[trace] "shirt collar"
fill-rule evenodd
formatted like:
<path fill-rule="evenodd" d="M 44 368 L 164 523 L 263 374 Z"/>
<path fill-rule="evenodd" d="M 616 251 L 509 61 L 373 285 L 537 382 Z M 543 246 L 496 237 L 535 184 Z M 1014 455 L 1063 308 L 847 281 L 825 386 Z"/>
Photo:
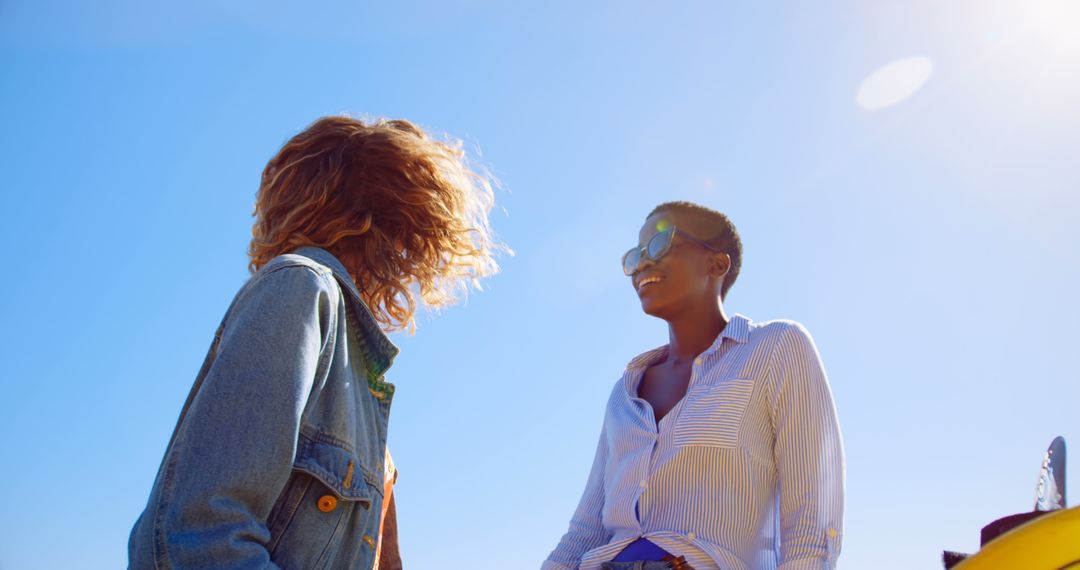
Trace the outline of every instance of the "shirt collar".
<path fill-rule="evenodd" d="M 363 300 L 351 276 L 340 261 L 328 251 L 317 247 L 305 246 L 297 249 L 294 253 L 308 258 L 330 269 L 350 300 L 357 321 L 356 326 L 365 355 L 365 366 L 372 379 L 379 379 L 390 367 L 399 350 L 390 340 L 375 319 L 370 309 Z"/>
<path fill-rule="evenodd" d="M 711 346 L 702 353 L 702 355 L 709 354 L 719 349 L 725 339 L 729 339 L 740 344 L 744 344 L 749 341 L 750 319 L 740 314 L 734 314 Z M 639 354 L 627 364 L 627 369 L 644 369 L 660 361 L 667 354 L 668 344 Z"/>
<path fill-rule="evenodd" d="M 744 344 L 749 341 L 750 326 L 751 322 L 749 318 L 737 313 L 732 316 L 718 339 L 729 338 L 741 344 Z"/>
<path fill-rule="evenodd" d="M 664 345 L 640 354 L 630 361 L 627 366 L 628 369 L 642 369 L 647 368 L 661 360 L 667 353 L 668 349 L 668 345 Z"/>

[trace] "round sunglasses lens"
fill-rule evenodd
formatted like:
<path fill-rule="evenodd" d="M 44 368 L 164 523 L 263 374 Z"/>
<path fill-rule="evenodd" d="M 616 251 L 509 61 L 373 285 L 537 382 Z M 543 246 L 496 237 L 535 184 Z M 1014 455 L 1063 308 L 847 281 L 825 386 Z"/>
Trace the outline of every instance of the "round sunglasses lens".
<path fill-rule="evenodd" d="M 623 270 L 626 275 L 631 275 L 638 266 L 640 259 L 640 249 L 635 248 L 628 251 L 623 257 L 622 263 L 623 265 Z"/>
<path fill-rule="evenodd" d="M 651 259 L 656 260 L 663 256 L 667 251 L 671 244 L 674 232 L 669 229 L 656 234 L 650 240 L 647 246 L 647 251 L 648 255 Z"/>

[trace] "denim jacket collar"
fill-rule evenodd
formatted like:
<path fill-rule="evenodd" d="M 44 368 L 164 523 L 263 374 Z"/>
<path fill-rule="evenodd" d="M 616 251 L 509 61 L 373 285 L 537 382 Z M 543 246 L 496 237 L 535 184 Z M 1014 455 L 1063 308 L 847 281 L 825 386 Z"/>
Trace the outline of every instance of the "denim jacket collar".
<path fill-rule="evenodd" d="M 385 334 L 374 317 L 371 311 L 361 297 L 352 278 L 341 262 L 325 249 L 309 246 L 296 249 L 294 253 L 308 258 L 330 269 L 341 286 L 347 292 L 351 301 L 350 305 L 357 320 L 356 327 L 361 342 L 367 352 L 365 362 L 371 380 L 381 378 L 391 365 L 399 350 Z"/>

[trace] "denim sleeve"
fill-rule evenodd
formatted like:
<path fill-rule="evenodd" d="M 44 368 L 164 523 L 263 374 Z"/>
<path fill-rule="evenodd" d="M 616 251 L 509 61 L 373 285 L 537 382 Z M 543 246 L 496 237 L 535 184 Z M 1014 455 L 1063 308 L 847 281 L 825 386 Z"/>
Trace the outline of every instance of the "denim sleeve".
<path fill-rule="evenodd" d="M 324 353 L 336 328 L 338 290 L 333 286 L 332 277 L 305 267 L 289 266 L 256 276 L 239 294 L 223 323 L 219 339 L 204 370 L 205 375 L 180 420 L 145 516 L 152 516 L 153 560 L 156 568 L 227 568 L 234 569 L 277 568 L 265 547 L 271 538 L 265 520 L 289 479 L 296 449 L 301 417 L 313 389 Z"/>
<path fill-rule="evenodd" d="M 841 435 L 831 392 L 818 352 L 808 332 L 799 325 L 793 325 L 782 334 L 771 356 L 779 390 L 774 409 L 776 436 L 774 451 L 777 468 L 780 499 L 780 564 L 778 570 L 795 570 L 833 568 L 840 550 L 842 525 L 844 482 L 844 461 Z"/>
<path fill-rule="evenodd" d="M 573 516 L 568 530 L 543 564 L 540 570 L 571 570 L 579 568 L 582 556 L 587 552 L 605 544 L 611 539 L 611 533 L 603 526 L 602 517 L 605 496 L 604 487 L 604 475 L 608 452 L 606 426 L 601 432 L 594 460 L 583 495 Z"/>

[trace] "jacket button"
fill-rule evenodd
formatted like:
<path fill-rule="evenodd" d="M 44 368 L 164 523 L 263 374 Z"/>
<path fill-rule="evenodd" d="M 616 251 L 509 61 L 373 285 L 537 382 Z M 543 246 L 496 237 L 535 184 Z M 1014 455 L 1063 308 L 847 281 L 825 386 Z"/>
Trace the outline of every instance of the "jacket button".
<path fill-rule="evenodd" d="M 319 510 L 325 513 L 333 512 L 337 506 L 337 498 L 331 495 L 325 495 L 320 497 L 317 504 Z"/>
<path fill-rule="evenodd" d="M 363 535 L 362 539 L 371 549 L 375 549 L 376 545 L 374 539 L 369 535 Z"/>

